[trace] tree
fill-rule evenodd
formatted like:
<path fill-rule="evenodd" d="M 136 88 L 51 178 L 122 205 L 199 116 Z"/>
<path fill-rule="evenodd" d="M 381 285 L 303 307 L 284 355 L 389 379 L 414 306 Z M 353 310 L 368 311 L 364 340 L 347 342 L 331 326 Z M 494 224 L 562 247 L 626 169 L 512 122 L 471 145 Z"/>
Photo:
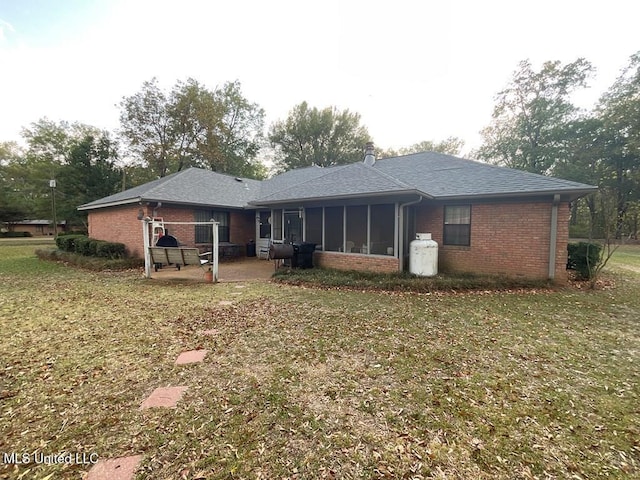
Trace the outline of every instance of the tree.
<path fill-rule="evenodd" d="M 264 112 L 256 103 L 252 103 L 243 97 L 241 90 L 240 83 L 236 81 L 227 83 L 214 92 L 214 100 L 221 108 L 222 115 L 220 127 L 217 132 L 217 139 L 213 144 L 217 146 L 217 150 L 212 151 L 209 157 L 209 166 L 212 170 L 233 173 L 237 175 L 255 178 L 264 178 L 266 174 L 266 167 L 256 159 L 258 153 L 263 144 Z"/>
<path fill-rule="evenodd" d="M 601 186 L 602 180 L 606 175 L 606 154 L 612 140 L 608 137 L 601 119 L 594 115 L 592 115 L 569 123 L 564 127 L 567 136 L 564 146 L 564 151 L 554 164 L 550 172 L 553 176 L 582 183 Z M 571 224 L 577 236 L 584 237 L 591 235 L 602 235 L 605 229 L 605 220 L 600 197 L 601 192 L 597 192 L 572 203 Z M 580 213 L 586 208 L 586 220 L 580 221 L 585 215 Z"/>
<path fill-rule="evenodd" d="M 57 186 L 55 191 L 57 217 L 78 225 L 83 222 L 84 216 L 77 211 L 77 206 L 116 192 L 120 184 L 121 172 L 115 165 L 118 156 L 116 143 L 111 140 L 107 132 L 102 132 L 94 127 L 77 123 L 71 124 L 64 122 L 55 123 L 46 119 L 41 119 L 22 130 L 26 145 L 25 149 L 9 148 L 5 143 L 0 151 L 1 157 L 0 180 L 4 197 L 11 200 L 11 207 L 20 211 L 22 218 L 32 218 L 48 219 L 52 218 L 52 190 L 49 185 L 50 180 L 56 180 Z"/>
<path fill-rule="evenodd" d="M 593 70 L 590 63 L 581 58 L 564 66 L 558 61 L 544 63 L 539 71 L 534 71 L 529 61 L 522 61 L 508 86 L 497 95 L 497 103 L 493 111 L 491 125 L 481 131 L 485 142 L 476 153 L 477 157 L 491 162 L 540 174 L 547 174 L 564 151 L 567 134 L 565 127 L 571 121 L 578 118 L 579 111 L 569 100 L 570 94 L 579 88 L 586 87 L 586 82 Z"/>
<path fill-rule="evenodd" d="M 276 166 L 281 170 L 287 170 L 314 165 L 325 167 L 356 162 L 363 160 L 365 144 L 371 140 L 367 129 L 360 125 L 360 115 L 347 110 L 341 111 L 334 107 L 330 107 L 320 110 L 316 107 L 310 108 L 305 101 L 291 109 L 287 119 L 275 122 L 270 128 L 269 139 L 277 154 Z"/>
<path fill-rule="evenodd" d="M 161 91 L 155 78 L 143 83 L 141 91 L 122 100 L 120 120 L 122 128 L 121 132 L 133 156 L 152 170 L 159 178 L 191 166 L 196 166 L 234 175 L 250 175 L 260 169 L 255 163 L 255 157 L 260 147 L 265 113 L 257 105 L 246 100 L 242 95 L 239 82 L 226 82 L 221 89 L 210 91 L 193 79 L 177 83 L 167 95 Z"/>
<path fill-rule="evenodd" d="M 461 150 L 464 145 L 464 141 L 457 137 L 452 136 L 438 142 L 430 140 L 425 140 L 407 147 L 402 148 L 398 151 L 391 149 L 381 150 L 376 154 L 380 158 L 386 158 L 423 152 L 436 152 L 456 156 L 460 155 Z"/>
<path fill-rule="evenodd" d="M 112 140 L 106 131 L 99 134 L 87 134 L 72 145 L 68 152 L 67 160 L 58 173 L 58 184 L 57 188 L 58 204 L 57 209 L 59 217 L 66 219 L 68 223 L 77 225 L 84 223 L 86 214 L 77 211 L 77 206 L 116 193 L 119 189 L 123 171 L 115 165 L 118 157 L 117 144 Z"/>
<path fill-rule="evenodd" d="M 637 236 L 637 214 L 640 201 L 640 51 L 630 57 L 630 61 L 612 86 L 601 98 L 597 110 L 603 124 L 603 129 L 610 140 L 606 156 L 606 174 L 602 180 L 602 186 L 610 191 L 615 203 L 615 226 L 616 239 L 623 234 Z"/>
<path fill-rule="evenodd" d="M 16 188 L 15 175 L 13 164 L 20 158 L 21 154 L 20 147 L 14 142 L 2 142 L 0 145 L 0 225 L 4 223 L 9 223 L 27 218 L 28 214 L 28 209 L 23 197 Z"/>
<path fill-rule="evenodd" d="M 120 121 L 122 129 L 121 133 L 128 144 L 130 151 L 150 168 L 159 177 L 165 176 L 173 170 L 173 137 L 175 129 L 171 129 L 168 107 L 168 100 L 157 84 L 158 79 L 154 78 L 150 81 L 144 81 L 141 91 L 129 97 L 125 97 L 120 104 L 121 108 Z"/>

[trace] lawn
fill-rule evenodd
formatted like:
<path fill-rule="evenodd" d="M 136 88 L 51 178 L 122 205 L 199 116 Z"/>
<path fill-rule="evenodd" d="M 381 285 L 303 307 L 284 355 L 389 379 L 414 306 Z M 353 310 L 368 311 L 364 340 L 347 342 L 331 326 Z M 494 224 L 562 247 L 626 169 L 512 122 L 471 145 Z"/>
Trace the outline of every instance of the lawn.
<path fill-rule="evenodd" d="M 104 273 L 79 270 L 36 259 L 33 245 L 0 243 L 0 320 L 4 337 L 0 347 L 0 453 L 97 454 L 101 459 L 143 454 L 137 479 L 290 478 L 475 478 L 640 478 L 640 247 L 626 247 L 616 252 L 598 289 L 520 290 L 514 292 L 416 293 L 323 289 L 267 283 L 225 284 L 164 284 L 144 279 L 136 272 Z M 0 478 L 80 479 L 90 464 L 12 464 L 0 461 Z M 157 386 L 189 386 L 177 408 L 140 410 L 139 405 Z M 178 353 L 199 348 L 210 350 L 202 364 L 174 366 Z M 217 336 L 201 335 L 204 329 L 217 329 Z"/>

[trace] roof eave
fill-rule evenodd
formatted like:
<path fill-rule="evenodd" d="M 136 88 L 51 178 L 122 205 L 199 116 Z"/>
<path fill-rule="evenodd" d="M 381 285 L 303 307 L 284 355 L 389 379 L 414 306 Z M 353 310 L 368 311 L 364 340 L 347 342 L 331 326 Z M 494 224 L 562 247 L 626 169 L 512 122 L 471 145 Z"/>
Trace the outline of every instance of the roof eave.
<path fill-rule="evenodd" d="M 408 194 L 413 195 L 417 194 L 426 198 L 432 199 L 433 197 L 425 193 L 412 188 L 411 190 L 400 190 L 381 192 L 376 192 L 352 194 L 311 197 L 297 198 L 292 198 L 270 201 L 266 199 L 249 202 L 249 205 L 261 206 L 280 205 L 295 203 L 317 202 L 324 201 L 330 201 L 346 199 L 379 197 L 390 196 L 404 195 Z"/>
<path fill-rule="evenodd" d="M 115 202 L 111 202 L 94 205 L 90 205 L 88 204 L 77 207 L 77 210 L 92 210 L 120 206 L 135 204 L 152 203 L 162 202 L 162 204 L 183 206 L 213 208 L 238 209 L 244 209 L 251 206 L 245 204 L 244 206 L 230 205 L 226 205 L 210 203 L 203 203 L 183 202 L 164 199 L 160 199 L 137 197 L 138 198 L 129 199 Z"/>
<path fill-rule="evenodd" d="M 77 206 L 77 210 L 81 211 L 112 207 L 117 206 L 128 205 L 145 201 L 140 197 L 139 197 L 129 199 L 103 203 L 97 204 L 85 204 L 78 207 Z"/>
<path fill-rule="evenodd" d="M 598 189 L 596 186 L 591 188 L 564 190 L 545 190 L 522 192 L 512 192 L 489 194 L 458 195 L 446 196 L 438 196 L 432 197 L 436 200 L 444 200 L 448 201 L 455 200 L 494 199 L 504 199 L 518 197 L 536 197 L 553 195 L 558 194 L 562 196 L 569 197 L 572 201 L 585 195 L 596 192 Z"/>

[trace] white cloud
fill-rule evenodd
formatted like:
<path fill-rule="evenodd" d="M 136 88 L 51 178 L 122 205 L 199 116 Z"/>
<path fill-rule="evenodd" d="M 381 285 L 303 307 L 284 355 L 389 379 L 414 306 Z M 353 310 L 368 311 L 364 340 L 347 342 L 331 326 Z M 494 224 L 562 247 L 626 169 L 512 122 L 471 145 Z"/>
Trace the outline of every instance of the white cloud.
<path fill-rule="evenodd" d="M 5 21 L 1 18 L 0 19 L 0 45 L 8 41 L 7 34 L 6 36 L 5 31 L 7 31 L 11 33 L 16 32 L 14 28 L 9 22 Z"/>

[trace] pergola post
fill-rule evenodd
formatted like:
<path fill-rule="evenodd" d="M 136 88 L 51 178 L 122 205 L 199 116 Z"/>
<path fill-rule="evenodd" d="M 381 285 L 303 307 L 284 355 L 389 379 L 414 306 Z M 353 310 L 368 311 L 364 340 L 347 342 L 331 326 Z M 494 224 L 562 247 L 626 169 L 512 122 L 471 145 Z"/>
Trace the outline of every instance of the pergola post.
<path fill-rule="evenodd" d="M 151 246 L 150 244 L 149 225 L 152 220 L 148 216 L 142 219 L 143 235 L 144 252 L 145 268 L 145 278 L 151 278 L 151 259 L 149 247 Z"/>
<path fill-rule="evenodd" d="M 212 222 L 212 251 L 213 273 L 213 282 L 216 283 L 218 282 L 218 265 L 219 257 L 218 259 L 219 251 L 219 222 Z"/>

